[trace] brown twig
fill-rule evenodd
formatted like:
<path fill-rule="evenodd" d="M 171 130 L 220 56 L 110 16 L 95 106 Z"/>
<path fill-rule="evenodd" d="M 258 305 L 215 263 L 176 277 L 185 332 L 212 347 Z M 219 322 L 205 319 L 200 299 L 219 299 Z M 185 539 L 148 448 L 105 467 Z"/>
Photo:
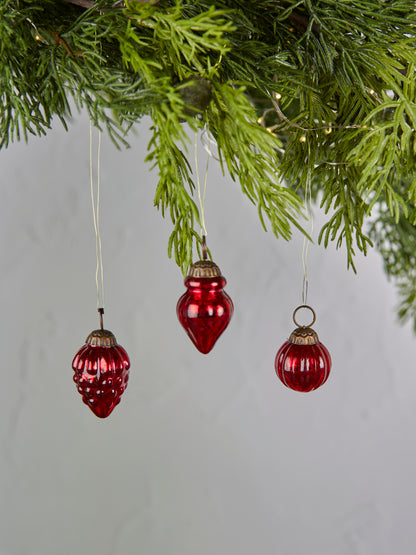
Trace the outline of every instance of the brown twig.
<path fill-rule="evenodd" d="M 55 40 L 56 45 L 63 45 L 68 55 L 72 58 L 74 58 L 74 56 L 81 56 L 85 55 L 85 52 L 80 51 L 73 53 L 72 52 L 65 40 L 60 37 L 55 31 L 52 31 L 51 34 L 52 36 Z"/>
<path fill-rule="evenodd" d="M 307 29 L 310 23 L 310 22 L 309 18 L 301 15 L 295 12 L 291 12 L 288 18 L 296 24 L 298 24 L 302 26 L 306 29 Z M 312 31 L 319 34 L 320 30 L 320 26 L 316 23 L 312 23 L 311 27 Z"/>
<path fill-rule="evenodd" d="M 64 2 L 69 3 L 88 9 L 94 6 L 95 3 L 94 0 L 61 0 Z"/>
<path fill-rule="evenodd" d="M 87 9 L 91 8 L 95 5 L 95 1 L 93 0 L 61 0 L 61 1 L 79 6 Z M 139 2 L 144 3 L 149 3 L 153 5 L 159 2 L 161 0 L 152 0 L 154 1 L 146 0 L 138 0 Z M 124 7 L 124 1 L 119 1 L 120 7 Z"/>

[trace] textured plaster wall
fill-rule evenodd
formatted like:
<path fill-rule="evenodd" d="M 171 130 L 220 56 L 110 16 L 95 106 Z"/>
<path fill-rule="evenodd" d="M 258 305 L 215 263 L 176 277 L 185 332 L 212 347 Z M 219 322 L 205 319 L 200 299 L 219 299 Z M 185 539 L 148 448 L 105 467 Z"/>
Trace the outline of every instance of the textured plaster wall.
<path fill-rule="evenodd" d="M 206 211 L 209 246 L 228 281 L 227 290 L 237 307 L 232 323 L 210 356 L 198 354 L 176 320 L 175 305 L 184 290 L 181 274 L 165 252 L 171 227 L 152 206 L 157 175 L 144 162 L 149 135 L 147 119 L 142 122 L 130 150 L 118 152 L 105 137 L 102 156 L 102 225 L 106 294 L 106 324 L 131 355 L 131 380 L 120 405 L 108 420 L 98 420 L 82 403 L 72 381 L 71 359 L 89 332 L 97 326 L 95 286 L 95 252 L 88 179 L 88 120 L 77 114 L 68 134 L 57 126 L 46 138 L 13 145 L 1 154 L 1 259 L 0 555 L 414 555 L 416 547 L 415 508 L 416 341 L 409 329 L 395 324 L 395 291 L 385 278 L 377 254 L 358 259 L 358 277 L 346 271 L 344 252 L 310 248 L 310 300 L 319 315 L 315 328 L 333 356 L 332 376 L 321 390 L 305 395 L 287 390 L 275 377 L 273 364 L 276 351 L 292 330 L 291 313 L 300 302 L 302 238 L 297 234 L 289 245 L 262 231 L 255 209 L 240 193 L 238 185 L 223 177 L 214 161 L 210 166 Z"/>

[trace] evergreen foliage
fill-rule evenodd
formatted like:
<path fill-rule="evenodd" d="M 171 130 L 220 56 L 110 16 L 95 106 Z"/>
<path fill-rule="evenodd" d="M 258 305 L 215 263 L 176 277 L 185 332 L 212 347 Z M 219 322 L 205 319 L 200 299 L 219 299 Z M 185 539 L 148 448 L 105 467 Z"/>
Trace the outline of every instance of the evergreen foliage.
<path fill-rule="evenodd" d="M 106 129 L 117 146 L 127 145 L 128 131 L 145 113 L 153 119 L 153 132 L 147 159 L 160 170 L 155 202 L 163 214 L 169 213 L 174 225 L 168 249 L 185 272 L 192 259 L 193 244 L 201 241 L 195 229 L 199 221 L 199 211 L 193 199 L 194 185 L 188 157 L 188 131 L 206 128 L 217 143 L 221 167 L 241 184 L 241 189 L 257 207 L 263 226 L 289 240 L 292 226 L 301 227 L 304 191 L 310 174 L 314 197 L 329 215 L 320 235 L 320 242 L 345 245 L 348 263 L 353 267 L 356 249 L 365 252 L 373 242 L 383 256 L 387 273 L 397 280 L 402 298 L 399 317 L 416 319 L 416 73 L 416 16 L 414 0 L 250 0 L 185 1 L 181 0 L 138 1 L 80 0 L 4 0 L 0 5 L 0 145 L 6 148 L 10 141 L 46 133 L 57 116 L 66 127 L 70 117 L 70 101 L 87 110 L 95 126 Z M 75 4 L 92 5 L 87 10 Z"/>

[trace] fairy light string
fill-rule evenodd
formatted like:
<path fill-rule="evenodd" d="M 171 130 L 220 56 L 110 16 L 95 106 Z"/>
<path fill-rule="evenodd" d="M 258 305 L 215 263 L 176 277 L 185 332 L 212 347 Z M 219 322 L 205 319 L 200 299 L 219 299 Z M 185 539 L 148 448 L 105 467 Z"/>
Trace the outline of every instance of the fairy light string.
<path fill-rule="evenodd" d="M 96 187 L 97 191 L 95 200 L 94 187 L 93 164 L 93 134 L 92 123 L 90 119 L 90 188 L 94 227 L 96 248 L 96 271 L 95 276 L 97 295 L 97 309 L 101 309 L 104 310 L 105 305 L 104 284 L 103 265 L 102 246 L 100 226 L 100 169 L 101 147 L 101 130 L 98 131 L 97 162 L 97 183 Z"/>

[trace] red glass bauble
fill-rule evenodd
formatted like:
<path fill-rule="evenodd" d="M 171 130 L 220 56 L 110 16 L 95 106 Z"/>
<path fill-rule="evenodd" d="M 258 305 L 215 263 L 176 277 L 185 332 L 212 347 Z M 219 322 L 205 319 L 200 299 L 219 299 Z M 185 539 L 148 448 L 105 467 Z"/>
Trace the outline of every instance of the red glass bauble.
<path fill-rule="evenodd" d="M 329 375 L 331 367 L 331 358 L 330 354 L 324 345 L 320 342 L 316 333 L 310 326 L 300 326 L 293 331 L 288 341 L 285 342 L 279 350 L 275 359 L 275 369 L 278 376 L 284 385 L 294 390 L 302 392 L 308 392 L 318 388 L 325 383 Z M 305 305 L 303 305 L 295 310 L 294 317 L 296 325 L 295 315 L 299 308 L 311 308 Z M 315 320 L 315 314 L 313 311 L 314 319 L 311 326 Z"/>
<path fill-rule="evenodd" d="M 98 418 L 105 418 L 109 416 L 115 407 L 120 401 L 121 396 L 125 390 L 128 382 L 130 362 L 127 354 L 123 347 L 117 344 L 115 337 L 109 330 L 98 329 L 94 331 L 87 337 L 85 345 L 80 349 L 73 359 L 72 366 L 74 373 L 73 379 L 84 402 Z"/>
<path fill-rule="evenodd" d="M 192 265 L 188 275 L 184 282 L 187 290 L 177 302 L 177 316 L 184 329 L 196 347 L 201 353 L 206 354 L 211 351 L 219 337 L 228 325 L 234 311 L 232 300 L 223 289 L 227 282 L 214 262 L 206 260 L 201 260 Z"/>

